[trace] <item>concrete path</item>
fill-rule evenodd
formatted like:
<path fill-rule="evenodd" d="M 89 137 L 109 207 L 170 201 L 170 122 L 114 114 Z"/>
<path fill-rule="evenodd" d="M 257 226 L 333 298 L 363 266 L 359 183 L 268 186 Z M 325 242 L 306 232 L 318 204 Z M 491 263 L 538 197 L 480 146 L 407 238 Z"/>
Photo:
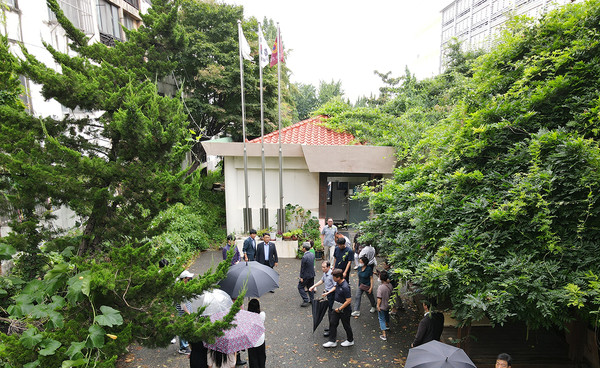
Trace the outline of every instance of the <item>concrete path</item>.
<path fill-rule="evenodd" d="M 266 337 L 267 367 L 296 367 L 300 368 L 321 367 L 335 368 L 340 367 L 402 367 L 417 327 L 420 318 L 412 308 L 405 312 L 400 312 L 397 317 L 392 317 L 388 340 L 384 341 L 379 338 L 380 332 L 376 313 L 369 313 L 370 304 L 367 298 L 363 297 L 360 317 L 351 319 L 356 344 L 351 347 L 341 347 L 339 343 L 345 340 L 345 333 L 341 325 L 338 328 L 338 348 L 326 349 L 321 346 L 327 339 L 321 334 L 328 321 L 324 320 L 313 335 L 312 330 L 312 315 L 311 308 L 300 308 L 301 298 L 298 293 L 297 288 L 300 260 L 296 259 L 280 259 L 280 263 L 275 269 L 280 275 L 280 288 L 273 293 L 268 293 L 260 298 L 261 307 L 266 313 Z M 116 365 L 120 368 L 165 367 L 176 368 L 189 368 L 189 358 L 177 353 L 178 343 L 165 348 L 157 349 L 149 349 L 134 345 L 130 347 L 130 353 L 122 357 Z M 208 251 L 201 254 L 190 268 L 190 272 L 201 273 L 221 261 L 221 253 L 216 251 Z M 357 278 L 355 270 L 350 278 L 353 292 L 357 285 Z M 247 361 L 247 354 L 243 351 L 242 358 Z M 317 277 L 321 276 L 320 267 L 317 271 Z"/>

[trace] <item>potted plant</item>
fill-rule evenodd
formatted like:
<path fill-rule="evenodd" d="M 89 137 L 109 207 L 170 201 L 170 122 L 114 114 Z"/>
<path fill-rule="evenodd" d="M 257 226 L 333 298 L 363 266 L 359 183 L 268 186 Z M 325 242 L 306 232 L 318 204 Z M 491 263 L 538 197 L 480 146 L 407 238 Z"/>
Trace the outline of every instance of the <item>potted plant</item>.
<path fill-rule="evenodd" d="M 288 240 L 292 237 L 292 233 L 288 231 L 288 232 L 283 233 L 282 236 L 284 240 Z"/>
<path fill-rule="evenodd" d="M 299 236 L 301 236 L 303 232 L 302 229 L 295 229 L 290 232 L 291 234 L 291 239 L 294 240 L 298 240 Z"/>

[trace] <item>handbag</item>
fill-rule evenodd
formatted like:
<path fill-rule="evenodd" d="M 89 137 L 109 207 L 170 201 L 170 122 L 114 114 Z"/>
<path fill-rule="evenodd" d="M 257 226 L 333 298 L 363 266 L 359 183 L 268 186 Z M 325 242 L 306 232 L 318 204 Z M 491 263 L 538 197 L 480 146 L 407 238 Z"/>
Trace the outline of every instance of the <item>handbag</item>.
<path fill-rule="evenodd" d="M 368 292 L 370 288 L 371 287 L 364 284 L 359 284 L 359 289 L 364 291 Z"/>

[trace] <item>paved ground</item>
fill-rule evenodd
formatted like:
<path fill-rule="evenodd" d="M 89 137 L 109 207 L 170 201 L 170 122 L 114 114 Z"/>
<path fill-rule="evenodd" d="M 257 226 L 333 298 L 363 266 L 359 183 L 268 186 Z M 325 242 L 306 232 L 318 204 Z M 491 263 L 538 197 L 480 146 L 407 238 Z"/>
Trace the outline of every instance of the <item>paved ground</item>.
<path fill-rule="evenodd" d="M 300 308 L 301 299 L 297 290 L 297 280 L 301 261 L 297 259 L 282 259 L 276 269 L 280 275 L 280 288 L 274 293 L 268 293 L 260 298 L 261 307 L 266 313 L 266 337 L 267 367 L 327 367 L 331 368 L 344 367 L 402 367 L 417 327 L 420 318 L 414 309 L 401 313 L 391 320 L 391 328 L 387 342 L 379 339 L 380 332 L 376 313 L 369 313 L 370 306 L 367 298 L 362 298 L 361 315 L 358 319 L 352 318 L 351 322 L 355 338 L 355 346 L 343 348 L 339 344 L 346 336 L 341 324 L 338 328 L 338 348 L 326 349 L 320 345 L 327 341 L 322 335 L 323 328 L 327 323 L 325 319 L 313 335 L 312 330 L 312 315 L 311 308 Z M 117 366 L 121 368 L 163 367 L 178 368 L 190 367 L 188 357 L 177 354 L 177 343 L 166 348 L 158 349 L 149 349 L 134 345 L 130 347 L 130 353 L 121 358 Z M 211 251 L 202 253 L 189 269 L 196 274 L 201 273 L 221 260 L 220 252 Z M 351 285 L 354 291 L 357 281 L 355 272 L 351 277 Z M 247 354 L 242 352 L 242 358 L 246 360 Z M 322 273 L 318 269 L 317 278 Z"/>

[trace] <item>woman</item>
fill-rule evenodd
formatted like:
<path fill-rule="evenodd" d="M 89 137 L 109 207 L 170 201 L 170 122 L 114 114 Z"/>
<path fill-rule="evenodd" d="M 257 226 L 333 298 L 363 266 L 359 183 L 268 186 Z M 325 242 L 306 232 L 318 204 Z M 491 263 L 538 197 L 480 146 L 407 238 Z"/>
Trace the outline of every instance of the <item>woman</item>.
<path fill-rule="evenodd" d="M 351 315 L 357 318 L 360 316 L 360 308 L 361 300 L 363 292 L 366 292 L 371 304 L 370 312 L 374 313 L 376 310 L 375 304 L 376 305 L 374 297 L 372 292 L 373 290 L 373 267 L 368 264 L 369 260 L 366 256 L 362 256 L 359 261 L 358 278 L 358 287 L 356 291 L 353 311 Z"/>
<path fill-rule="evenodd" d="M 208 366 L 207 361 L 207 357 L 208 349 L 204 346 L 202 342 L 190 342 L 191 349 L 190 360 L 190 368 L 207 368 Z"/>
<path fill-rule="evenodd" d="M 209 368 L 235 368 L 236 364 L 236 353 L 226 354 L 222 353 L 218 351 L 212 350 L 209 349 L 207 355 L 207 363 Z"/>
<path fill-rule="evenodd" d="M 248 348 L 248 354 L 249 368 L 265 368 L 266 361 L 265 338 L 264 332 L 253 348 Z M 265 312 L 261 312 L 260 308 L 260 304 L 258 299 L 251 299 L 248 304 L 247 310 L 251 312 L 257 313 L 260 315 L 263 322 L 264 323 L 266 316 Z"/>

